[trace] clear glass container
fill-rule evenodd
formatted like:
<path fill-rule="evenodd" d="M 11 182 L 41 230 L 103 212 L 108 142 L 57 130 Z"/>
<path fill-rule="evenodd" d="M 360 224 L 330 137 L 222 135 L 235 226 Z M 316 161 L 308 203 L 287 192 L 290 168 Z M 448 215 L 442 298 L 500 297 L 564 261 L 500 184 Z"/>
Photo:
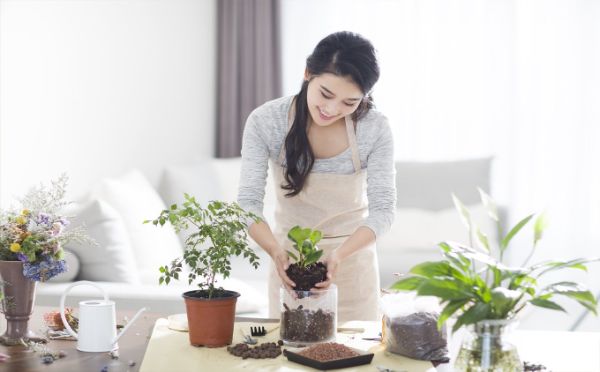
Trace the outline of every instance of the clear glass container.
<path fill-rule="evenodd" d="M 516 326 L 516 322 L 508 320 L 486 320 L 467 327 L 467 331 L 454 365 L 454 370 L 458 372 L 508 372 L 523 371 L 523 366 L 515 346 L 506 341 L 506 335 Z"/>
<path fill-rule="evenodd" d="M 288 290 L 285 286 L 280 288 L 280 312 L 281 310 L 280 336 L 284 343 L 293 347 L 299 347 L 322 342 L 330 342 L 335 341 L 337 324 L 337 287 L 333 284 L 328 288 L 323 290 L 303 291 Z"/>

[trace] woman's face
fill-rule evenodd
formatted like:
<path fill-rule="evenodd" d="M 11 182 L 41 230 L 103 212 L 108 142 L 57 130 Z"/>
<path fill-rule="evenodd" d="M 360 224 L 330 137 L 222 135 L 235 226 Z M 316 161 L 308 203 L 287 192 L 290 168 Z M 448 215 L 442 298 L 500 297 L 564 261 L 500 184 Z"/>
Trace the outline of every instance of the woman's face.
<path fill-rule="evenodd" d="M 347 115 L 351 115 L 357 108 L 364 96 L 360 87 L 348 77 L 342 77 L 329 73 L 314 76 L 306 75 L 309 80 L 307 95 L 307 101 L 309 110 L 313 123 L 320 126 L 328 126 Z"/>

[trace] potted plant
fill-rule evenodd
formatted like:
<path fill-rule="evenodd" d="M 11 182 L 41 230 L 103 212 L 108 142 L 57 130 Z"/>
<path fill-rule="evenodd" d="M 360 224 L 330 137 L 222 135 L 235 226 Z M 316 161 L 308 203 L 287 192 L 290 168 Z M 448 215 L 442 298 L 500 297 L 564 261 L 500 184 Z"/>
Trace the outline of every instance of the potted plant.
<path fill-rule="evenodd" d="M 83 226 L 70 228 L 68 218 L 61 214 L 61 209 L 70 203 L 64 201 L 68 177 L 63 174 L 48 187 L 42 184 L 31 189 L 21 201 L 19 208 L 0 212 L 0 299 L 2 299 L 2 310 L 7 321 L 6 332 L 0 338 L 0 342 L 6 345 L 21 345 L 23 341 L 46 341 L 28 330 L 28 321 L 31 314 L 35 298 L 35 288 L 38 281 L 45 281 L 68 270 L 64 256 L 64 245 L 71 241 L 92 242 L 86 235 Z"/>
<path fill-rule="evenodd" d="M 169 284 L 172 279 L 178 280 L 185 264 L 189 267 L 188 284 L 197 281 L 199 289 L 183 293 L 188 321 L 190 343 L 195 346 L 221 347 L 232 343 L 236 301 L 240 294 L 217 286 L 217 276 L 229 277 L 231 269 L 230 257 L 243 255 L 255 269 L 259 266 L 259 258 L 248 245 L 246 220 L 250 219 L 259 220 L 254 214 L 245 211 L 236 203 L 229 203 L 221 201 L 210 201 L 205 209 L 192 196 L 185 194 L 185 199 L 181 207 L 174 203 L 168 210 L 163 210 L 156 219 L 144 222 L 162 226 L 166 223 L 171 223 L 177 232 L 192 229 L 185 241 L 185 248 L 183 256 L 174 260 L 169 264 L 159 268 L 161 274 L 159 284 Z"/>
<path fill-rule="evenodd" d="M 511 267 L 503 263 L 504 255 L 512 239 L 534 218 L 535 214 L 523 218 L 500 239 L 497 247 L 492 245 L 488 238 L 471 219 L 469 210 L 453 195 L 455 205 L 469 230 L 470 244 L 466 245 L 452 242 L 439 243 L 444 259 L 440 261 L 422 263 L 411 268 L 409 276 L 400 280 L 393 285 L 394 289 L 415 291 L 420 296 L 434 296 L 440 298 L 443 307 L 437 323 L 439 327 L 452 316 L 456 316 L 453 332 L 466 326 L 470 333 L 461 346 L 455 365 L 456 371 L 517 371 L 523 368 L 516 349 L 504 341 L 503 334 L 507 327 L 527 305 L 535 306 L 554 310 L 565 311 L 561 305 L 553 301 L 554 297 L 561 296 L 573 299 L 593 313 L 597 313 L 597 302 L 592 293 L 576 282 L 564 281 L 543 284 L 540 280 L 550 273 L 565 269 L 587 270 L 585 264 L 597 260 L 579 258 L 567 261 L 551 261 L 529 264 L 547 225 L 544 214 L 538 215 L 533 223 L 533 239 L 531 251 L 521 266 Z M 495 221 L 500 232 L 500 223 L 495 202 L 484 191 L 478 190 L 490 217 Z M 480 242 L 477 248 L 473 241 Z"/>
<path fill-rule="evenodd" d="M 308 228 L 302 228 L 299 226 L 295 226 L 288 231 L 288 239 L 293 242 L 293 247 L 296 252 L 288 251 L 288 254 L 295 262 L 290 265 L 286 271 L 287 276 L 295 283 L 294 289 L 300 291 L 308 291 L 318 283 L 322 282 L 326 279 L 327 269 L 323 263 L 318 261 L 324 252 L 318 248 L 317 243 L 322 239 L 322 232 Z"/>
<path fill-rule="evenodd" d="M 290 265 L 286 271 L 287 275 L 295 284 L 294 289 L 290 291 L 283 287 L 280 289 L 281 315 L 280 335 L 284 343 L 293 346 L 301 346 L 318 342 L 334 341 L 337 321 L 337 289 L 335 285 L 331 285 L 328 289 L 315 289 L 315 284 L 326 280 L 327 268 L 323 263 L 318 261 L 324 252 L 316 246 L 322 237 L 322 233 L 317 230 L 295 226 L 288 233 L 288 237 L 293 243 L 294 251 L 286 252 L 295 262 Z"/>

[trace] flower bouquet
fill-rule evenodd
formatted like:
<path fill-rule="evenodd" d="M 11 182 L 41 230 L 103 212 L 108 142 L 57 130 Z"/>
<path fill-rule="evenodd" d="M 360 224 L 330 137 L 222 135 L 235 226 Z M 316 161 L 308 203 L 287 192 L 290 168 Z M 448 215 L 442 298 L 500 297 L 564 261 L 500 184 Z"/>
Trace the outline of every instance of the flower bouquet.
<path fill-rule="evenodd" d="M 0 212 L 0 297 L 2 301 L 2 310 L 7 320 L 7 329 L 5 334 L 0 337 L 0 342 L 9 345 L 13 345 L 37 338 L 27 330 L 27 323 L 33 307 L 36 281 L 45 281 L 68 270 L 64 257 L 64 245 L 71 241 L 92 242 L 85 234 L 83 226 L 68 229 L 69 219 L 60 213 L 61 209 L 70 203 L 64 201 L 68 177 L 63 175 L 48 187 L 43 184 L 30 190 L 20 202 L 19 208 Z"/>
<path fill-rule="evenodd" d="M 21 201 L 21 209 L 10 211 L 0 211 L 0 260 L 7 261 L 19 261 L 23 263 L 23 275 L 33 281 L 45 281 L 68 270 L 64 258 L 64 245 L 71 241 L 88 241 L 82 226 L 68 229 L 69 220 L 64 216 L 59 211 L 69 203 L 64 200 L 68 178 L 63 174 L 58 180 L 52 181 L 51 188 L 41 185 L 29 191 Z"/>

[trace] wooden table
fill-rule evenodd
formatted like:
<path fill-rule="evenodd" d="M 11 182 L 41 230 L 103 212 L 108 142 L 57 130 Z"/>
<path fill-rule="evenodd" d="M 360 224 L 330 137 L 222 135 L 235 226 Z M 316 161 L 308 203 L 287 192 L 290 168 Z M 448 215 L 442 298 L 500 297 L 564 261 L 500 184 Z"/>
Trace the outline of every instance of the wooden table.
<path fill-rule="evenodd" d="M 153 313 L 149 312 L 142 315 L 119 340 L 119 359 L 112 359 L 109 353 L 99 353 L 81 352 L 76 349 L 77 341 L 49 340 L 48 349 L 55 351 L 63 350 L 67 353 L 67 357 L 57 360 L 53 363 L 48 365 L 43 364 L 39 354 L 30 352 L 23 346 L 15 346 L 7 347 L 0 344 L 0 352 L 9 355 L 10 359 L 0 364 L 0 371 L 23 372 L 44 371 L 77 372 L 86 371 L 99 372 L 107 365 L 110 372 L 125 371 L 135 372 L 139 370 L 154 324 L 158 318 L 166 316 L 163 314 Z M 54 309 L 47 307 L 36 307 L 30 321 L 30 329 L 40 335 L 43 334 L 43 314 Z M 124 315 L 130 318 L 136 313 L 134 311 L 117 311 L 117 324 L 123 324 Z M 6 321 L 0 316 L 0 331 L 4 333 L 6 326 Z M 129 366 L 130 361 L 136 362 L 133 366 Z"/>
<path fill-rule="evenodd" d="M 9 360 L 0 364 L 0 372 L 19 372 L 46 371 L 75 372 L 86 371 L 99 372 L 107 365 L 109 372 L 126 371 L 137 372 L 141 364 L 156 320 L 167 315 L 149 312 L 142 315 L 119 341 L 119 360 L 113 360 L 108 353 L 89 353 L 76 350 L 76 341 L 67 341 L 51 340 L 47 347 L 53 351 L 63 350 L 67 352 L 67 357 L 48 365 L 43 364 L 38 354 L 29 352 L 25 347 L 17 346 L 7 347 L 0 344 L 0 352 L 10 356 Z M 513 336 L 513 342 L 518 346 L 521 357 L 525 360 L 541 363 L 554 367 L 553 371 L 585 371 L 600 372 L 600 332 L 554 332 L 517 330 Z M 40 334 L 43 326 L 42 315 L 52 309 L 45 307 L 36 307 L 30 323 L 31 329 Z M 117 322 L 122 324 L 124 316 L 132 317 L 135 311 L 117 311 Z M 451 354 L 455 354 L 460 342 L 454 336 L 450 344 Z M 250 321 L 254 322 L 269 321 L 268 319 L 260 319 L 237 317 L 236 321 Z M 453 370 L 449 364 L 441 364 L 435 369 L 439 372 Z M 0 332 L 4 332 L 6 325 L 4 318 L 0 316 Z M 134 366 L 129 366 L 130 361 L 136 362 Z"/>
<path fill-rule="evenodd" d="M 155 323 L 158 318 L 164 318 L 168 314 L 145 312 L 119 340 L 119 359 L 112 359 L 109 353 L 99 353 L 81 352 L 76 349 L 77 341 L 49 340 L 47 346 L 49 350 L 56 351 L 63 350 L 67 353 L 67 357 L 57 360 L 53 363 L 48 365 L 43 364 L 39 354 L 30 352 L 23 346 L 15 346 L 7 347 L 0 344 L 0 352 L 11 357 L 5 362 L 0 362 L 0 372 L 36 372 L 43 371 L 72 372 L 91 371 L 100 372 L 103 367 L 108 367 L 108 372 L 137 372 L 142 362 Z M 44 327 L 43 320 L 43 313 L 56 309 L 47 307 L 36 307 L 30 321 L 30 329 L 39 334 L 43 334 Z M 123 324 L 125 315 L 130 319 L 136 311 L 123 311 L 117 310 L 117 324 Z M 274 320 L 242 317 L 236 317 L 236 321 L 268 322 Z M 0 330 L 3 334 L 6 327 L 6 321 L 0 316 Z M 136 364 L 129 366 L 130 361 Z"/>

